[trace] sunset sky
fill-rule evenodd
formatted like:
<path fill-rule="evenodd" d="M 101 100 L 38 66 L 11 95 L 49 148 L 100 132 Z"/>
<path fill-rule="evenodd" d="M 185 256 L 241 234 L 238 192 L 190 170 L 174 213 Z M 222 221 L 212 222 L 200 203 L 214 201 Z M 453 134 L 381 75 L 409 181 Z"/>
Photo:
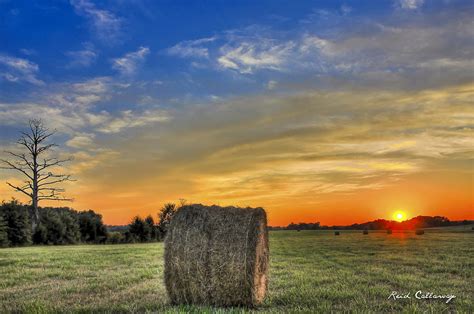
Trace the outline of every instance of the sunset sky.
<path fill-rule="evenodd" d="M 155 214 L 165 202 L 178 202 L 181 197 L 192 203 L 265 207 L 272 225 L 319 221 L 323 224 L 347 224 L 381 218 L 392 219 L 393 212 L 402 211 L 410 218 L 417 215 L 442 215 L 454 220 L 474 218 L 474 2 L 450 0 L 347 1 L 217 0 L 198 1 L 106 0 L 36 1 L 0 0 L 0 150 L 16 150 L 15 141 L 30 118 L 42 118 L 47 126 L 58 131 L 53 140 L 61 145 L 57 152 L 64 156 L 75 156 L 68 169 L 78 181 L 67 184 L 67 195 L 75 199 L 74 203 L 61 203 L 79 210 L 92 209 L 102 214 L 106 224 L 127 224 L 134 215 Z M 6 186 L 5 181 L 15 182 L 19 179 L 14 172 L 0 170 L 0 200 L 26 199 Z"/>

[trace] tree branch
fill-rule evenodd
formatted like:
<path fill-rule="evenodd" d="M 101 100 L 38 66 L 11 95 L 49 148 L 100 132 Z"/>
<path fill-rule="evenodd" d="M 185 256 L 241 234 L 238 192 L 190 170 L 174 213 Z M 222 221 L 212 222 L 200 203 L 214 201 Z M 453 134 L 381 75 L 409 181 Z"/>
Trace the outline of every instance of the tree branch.
<path fill-rule="evenodd" d="M 30 197 L 32 197 L 32 195 L 26 191 L 27 190 L 20 187 L 15 186 L 11 184 L 8 182 L 6 182 L 6 184 L 13 188 L 13 189 L 17 191 L 25 194 Z"/>
<path fill-rule="evenodd" d="M 46 200 L 63 201 L 67 201 L 72 202 L 75 200 L 72 198 L 67 198 L 51 197 L 38 197 L 38 200 Z"/>
<path fill-rule="evenodd" d="M 59 146 L 55 144 L 50 144 L 45 146 L 44 146 L 37 149 L 37 153 L 38 155 L 45 151 L 48 151 L 46 150 L 53 148 L 51 147 L 55 147 Z"/>
<path fill-rule="evenodd" d="M 23 173 L 26 176 L 30 179 L 33 180 L 33 177 L 28 174 L 24 169 L 20 167 L 15 165 L 7 160 L 1 159 L 0 158 L 0 162 L 4 162 L 3 163 L 8 165 L 10 167 L 0 167 L 0 169 L 16 170 Z"/>
<path fill-rule="evenodd" d="M 60 165 L 63 163 L 68 162 L 72 160 L 71 158 L 60 160 L 56 158 L 52 158 L 50 159 L 44 159 L 43 161 L 43 165 L 37 169 L 39 170 L 37 171 L 41 171 L 45 169 L 53 166 Z"/>
<path fill-rule="evenodd" d="M 76 181 L 70 178 L 72 176 L 68 175 L 55 175 L 51 173 L 50 172 L 47 176 L 39 180 L 38 181 L 38 187 L 43 187 L 41 186 L 49 185 L 57 183 L 59 183 L 67 181 Z M 47 182 L 41 183 L 42 182 L 48 179 L 49 178 L 59 178 L 59 179 Z"/>
<path fill-rule="evenodd" d="M 28 166 L 33 172 L 33 166 L 32 162 L 27 159 L 25 154 L 17 154 L 9 151 L 5 151 L 5 153 L 7 153 L 22 160 L 23 160 L 24 164 L 25 162 L 24 166 Z"/>

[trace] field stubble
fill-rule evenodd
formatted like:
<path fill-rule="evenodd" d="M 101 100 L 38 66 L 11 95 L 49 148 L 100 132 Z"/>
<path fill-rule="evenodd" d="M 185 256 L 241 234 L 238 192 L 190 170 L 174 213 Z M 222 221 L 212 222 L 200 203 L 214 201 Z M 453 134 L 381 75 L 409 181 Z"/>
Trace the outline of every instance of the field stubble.
<path fill-rule="evenodd" d="M 373 232 L 365 236 L 359 231 L 342 231 L 339 237 L 334 237 L 334 231 L 274 231 L 270 233 L 270 274 L 268 295 L 263 305 L 254 311 L 274 312 L 381 311 L 432 312 L 454 311 L 473 312 L 474 291 L 473 272 L 474 266 L 473 231 L 461 232 L 434 230 L 417 237 L 413 232 L 395 232 L 389 236 L 385 231 Z M 169 306 L 163 281 L 163 243 L 148 244 L 92 245 L 9 248 L 0 250 L 0 312 L 62 312 L 66 311 L 99 312 L 241 312 L 245 310 L 236 308 L 220 309 L 192 306 Z M 453 294 L 457 297 L 447 304 L 441 300 L 415 300 L 414 293 L 419 290 L 439 294 Z M 402 294 L 411 293 L 411 299 L 392 300 L 387 298 L 394 290 Z"/>

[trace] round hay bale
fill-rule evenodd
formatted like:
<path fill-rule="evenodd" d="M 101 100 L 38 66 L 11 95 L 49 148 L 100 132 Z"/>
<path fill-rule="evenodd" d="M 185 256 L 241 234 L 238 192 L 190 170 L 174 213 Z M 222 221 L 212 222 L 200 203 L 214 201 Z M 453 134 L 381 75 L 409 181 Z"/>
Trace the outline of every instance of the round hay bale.
<path fill-rule="evenodd" d="M 392 234 L 392 230 L 391 229 L 387 229 L 386 233 L 387 231 L 387 234 Z"/>
<path fill-rule="evenodd" d="M 416 235 L 422 235 L 426 232 L 423 230 L 419 229 L 415 231 Z"/>
<path fill-rule="evenodd" d="M 363 234 L 366 235 L 370 234 L 369 233 L 369 231 L 367 230 L 363 230 Z"/>
<path fill-rule="evenodd" d="M 267 220 L 265 211 L 261 208 L 246 208 L 194 205 L 182 206 L 173 217 L 165 242 L 165 266 L 164 279 L 170 301 L 174 304 L 196 304 L 220 306 L 245 306 L 254 307 L 262 302 L 267 289 L 267 274 L 269 262 L 269 254 Z"/>
<path fill-rule="evenodd" d="M 341 235 L 340 234 L 340 232 L 339 231 L 335 231 L 334 235 L 337 236 Z"/>

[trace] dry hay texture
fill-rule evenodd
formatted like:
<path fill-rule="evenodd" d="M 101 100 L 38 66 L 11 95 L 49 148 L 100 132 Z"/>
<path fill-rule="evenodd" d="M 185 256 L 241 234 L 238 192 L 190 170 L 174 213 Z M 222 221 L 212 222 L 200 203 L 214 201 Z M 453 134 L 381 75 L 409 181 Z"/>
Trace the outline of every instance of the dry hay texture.
<path fill-rule="evenodd" d="M 173 218 L 165 242 L 165 283 L 171 303 L 176 304 L 198 304 L 220 306 L 240 306 L 255 307 L 263 301 L 267 288 L 267 276 L 269 260 L 268 234 L 266 212 L 261 208 L 246 208 L 194 205 L 181 206 Z"/>

